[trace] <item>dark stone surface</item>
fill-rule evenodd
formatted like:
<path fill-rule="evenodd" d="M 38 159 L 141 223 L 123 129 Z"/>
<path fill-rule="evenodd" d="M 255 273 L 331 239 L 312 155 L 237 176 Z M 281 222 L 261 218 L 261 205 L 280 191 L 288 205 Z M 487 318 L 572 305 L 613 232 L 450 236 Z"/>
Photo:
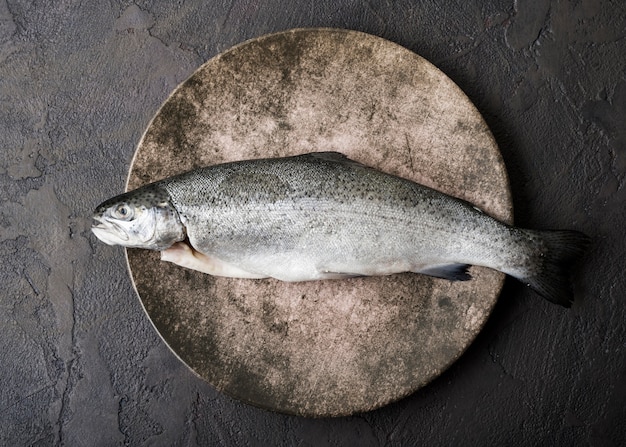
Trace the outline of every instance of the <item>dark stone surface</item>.
<path fill-rule="evenodd" d="M 197 7 L 193 2 L 0 2 L 0 125 L 1 131 L 0 292 L 0 415 L 0 445 L 351 445 L 364 445 L 624 445 L 626 441 L 626 329 L 624 257 L 626 236 L 626 135 L 626 9 L 621 2 L 587 0 L 556 2 L 513 1 L 445 3 L 437 1 L 409 2 L 246 1 L 214 2 Z M 243 40 L 274 31 L 303 26 L 347 27 L 395 41 L 432 61 L 470 96 L 495 133 L 511 177 L 517 224 L 539 228 L 578 228 L 593 236 L 595 243 L 576 278 L 577 302 L 570 311 L 548 304 L 515 282 L 509 280 L 485 329 L 464 356 L 432 384 L 398 403 L 359 416 L 333 419 L 308 419 L 271 413 L 225 398 L 186 369 L 158 338 L 134 293 L 121 250 L 103 246 L 88 233 L 90 212 L 99 201 L 122 191 L 132 154 L 150 119 L 175 86 L 210 57 Z"/>

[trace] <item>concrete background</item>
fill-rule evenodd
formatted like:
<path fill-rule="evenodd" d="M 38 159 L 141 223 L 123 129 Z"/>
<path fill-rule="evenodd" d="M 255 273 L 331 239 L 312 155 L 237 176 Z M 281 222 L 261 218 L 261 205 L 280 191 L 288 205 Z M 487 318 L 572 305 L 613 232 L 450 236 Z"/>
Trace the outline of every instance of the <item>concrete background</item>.
<path fill-rule="evenodd" d="M 33 2 L 0 0 L 0 199 L 0 445 L 287 445 L 573 445 L 614 446 L 626 444 L 626 327 L 624 257 L 626 246 L 626 8 L 622 1 L 568 1 L 327 1 L 135 2 Z M 152 116 L 174 88 L 208 58 L 243 40 L 279 30 L 312 26 L 344 27 L 371 33 L 401 44 L 432 61 L 466 92 L 483 114 L 499 142 L 511 179 L 517 224 L 537 228 L 575 228 L 589 233 L 595 243 L 576 277 L 577 302 L 570 311 L 547 303 L 514 281 L 508 281 L 486 327 L 463 357 L 436 381 L 406 399 L 373 412 L 347 418 L 309 419 L 275 414 L 239 403 L 216 392 L 183 366 L 156 335 L 132 289 L 122 250 L 103 246 L 89 232 L 91 209 L 103 199 L 122 191 L 134 149 Z"/>

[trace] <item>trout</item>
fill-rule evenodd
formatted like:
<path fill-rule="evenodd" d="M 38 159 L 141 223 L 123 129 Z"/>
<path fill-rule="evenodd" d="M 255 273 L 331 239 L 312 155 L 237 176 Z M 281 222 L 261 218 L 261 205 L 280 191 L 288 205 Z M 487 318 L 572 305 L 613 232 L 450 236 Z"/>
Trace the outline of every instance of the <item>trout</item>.
<path fill-rule="evenodd" d="M 92 232 L 105 244 L 160 250 L 162 260 L 213 275 L 243 278 L 274 278 L 285 281 L 302 281 L 413 272 L 456 281 L 470 280 L 469 266 L 476 265 L 498 270 L 523 282 L 549 301 L 569 307 L 573 296 L 569 275 L 570 265 L 581 256 L 590 240 L 580 232 L 568 230 L 539 231 L 514 227 L 492 218 L 470 203 L 408 180 L 378 171 L 334 152 L 320 152 L 289 157 L 238 161 L 201 168 L 155 182 L 107 200 L 95 209 Z"/>

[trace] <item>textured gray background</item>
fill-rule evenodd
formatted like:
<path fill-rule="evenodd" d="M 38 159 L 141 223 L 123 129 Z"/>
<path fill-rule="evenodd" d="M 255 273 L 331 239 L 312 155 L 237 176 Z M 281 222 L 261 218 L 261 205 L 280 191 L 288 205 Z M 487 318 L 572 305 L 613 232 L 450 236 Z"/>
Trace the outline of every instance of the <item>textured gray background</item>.
<path fill-rule="evenodd" d="M 620 1 L 374 1 L 253 1 L 211 2 L 199 7 L 192 2 L 20 2 L 0 0 L 0 183 L 0 329 L 0 445 L 350 445 L 358 441 L 363 446 L 420 444 L 447 445 L 626 445 L 626 327 L 624 263 L 626 232 L 626 9 Z M 564 227 L 585 230 L 596 241 L 577 277 L 577 303 L 570 311 L 545 303 L 516 282 L 508 280 L 490 321 L 466 354 L 435 382 L 404 400 L 373 412 L 348 418 L 313 420 L 270 413 L 228 399 L 194 376 L 166 349 L 144 314 L 131 286 L 122 251 L 104 246 L 88 233 L 91 209 L 104 198 L 122 191 L 134 148 L 153 114 L 175 86 L 210 57 L 240 41 L 270 32 L 302 26 L 345 27 L 367 32 L 395 41 L 429 59 L 453 79 L 474 101 L 496 135 L 511 177 L 517 224 L 539 228 Z"/>

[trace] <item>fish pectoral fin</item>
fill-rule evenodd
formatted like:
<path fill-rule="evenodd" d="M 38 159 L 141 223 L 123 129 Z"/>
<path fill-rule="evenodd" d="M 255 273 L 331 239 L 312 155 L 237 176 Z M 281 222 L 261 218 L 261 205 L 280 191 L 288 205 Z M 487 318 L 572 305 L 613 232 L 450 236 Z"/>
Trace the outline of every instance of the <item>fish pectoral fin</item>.
<path fill-rule="evenodd" d="M 466 281 L 471 279 L 472 277 L 467 270 L 471 266 L 468 264 L 458 264 L 451 264 L 429 265 L 418 270 L 414 270 L 415 273 L 419 273 L 439 278 L 447 279 L 453 281 Z"/>
<path fill-rule="evenodd" d="M 248 272 L 238 267 L 211 256 L 206 255 L 195 250 L 185 242 L 177 242 L 167 249 L 161 252 L 161 260 L 168 262 L 187 268 L 215 276 L 220 276 L 238 278 L 258 279 L 267 277 L 268 276 Z"/>

